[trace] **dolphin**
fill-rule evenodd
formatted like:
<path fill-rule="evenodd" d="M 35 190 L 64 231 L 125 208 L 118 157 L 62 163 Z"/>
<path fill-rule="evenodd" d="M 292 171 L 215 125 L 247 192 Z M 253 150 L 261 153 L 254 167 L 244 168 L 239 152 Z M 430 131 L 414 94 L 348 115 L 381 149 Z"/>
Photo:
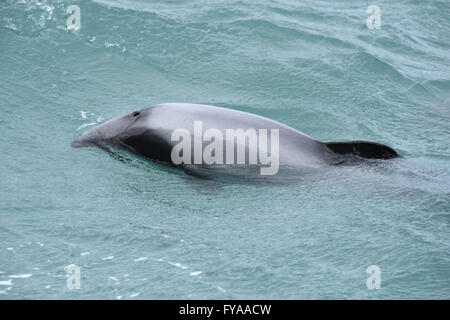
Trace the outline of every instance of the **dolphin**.
<path fill-rule="evenodd" d="M 125 150 L 155 162 L 170 166 L 179 167 L 192 174 L 201 176 L 219 174 L 236 176 L 261 176 L 286 174 L 290 175 L 338 164 L 349 159 L 389 159 L 399 156 L 397 152 L 389 146 L 375 142 L 363 141 L 321 142 L 293 128 L 273 120 L 251 113 L 210 105 L 183 103 L 162 103 L 121 115 L 85 132 L 71 144 L 73 148 L 86 147 L 95 147 L 114 153 L 118 150 Z"/>

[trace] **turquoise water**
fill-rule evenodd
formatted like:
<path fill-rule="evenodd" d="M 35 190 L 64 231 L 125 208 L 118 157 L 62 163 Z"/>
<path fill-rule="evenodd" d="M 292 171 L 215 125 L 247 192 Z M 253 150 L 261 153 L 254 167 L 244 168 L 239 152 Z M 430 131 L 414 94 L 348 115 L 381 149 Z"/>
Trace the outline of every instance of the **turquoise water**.
<path fill-rule="evenodd" d="M 105 299 L 251 298 L 302 299 L 354 298 L 367 299 L 450 298 L 450 111 L 450 1 L 286 1 L 159 1 L 127 0 L 65 1 L 51 0 L 31 1 L 1 0 L 0 5 L 0 160 L 2 165 L 0 189 L 0 299 L 24 298 Z M 247 111 L 278 120 L 322 141 L 362 139 L 386 143 L 402 154 L 402 158 L 363 165 L 330 168 L 299 177 L 298 182 L 286 184 L 240 182 L 206 183 L 136 158 L 132 164 L 120 162 L 100 150 L 70 149 L 70 142 L 87 129 L 119 114 L 161 102 L 207 103 Z M 67 6 L 75 4 L 81 8 L 81 30 L 66 30 Z M 381 8 L 381 30 L 366 28 L 366 8 L 373 3 Z M 80 290 L 68 289 L 66 267 L 74 263 L 81 268 Z M 368 290 L 366 283 L 369 265 L 377 265 L 381 271 L 381 289 Z"/>

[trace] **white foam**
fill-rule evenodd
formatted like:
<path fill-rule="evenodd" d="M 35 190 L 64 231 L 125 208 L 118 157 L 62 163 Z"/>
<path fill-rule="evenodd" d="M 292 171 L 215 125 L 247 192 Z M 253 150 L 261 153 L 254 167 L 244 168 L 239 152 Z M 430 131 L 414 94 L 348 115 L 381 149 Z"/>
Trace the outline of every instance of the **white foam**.
<path fill-rule="evenodd" d="M 88 255 L 91 253 L 89 252 L 82 252 L 80 255 L 83 256 Z"/>
<path fill-rule="evenodd" d="M 136 293 L 128 295 L 132 298 L 136 297 L 140 295 L 140 293 Z"/>
<path fill-rule="evenodd" d="M 106 48 L 112 47 L 116 47 L 120 48 L 120 44 L 116 43 L 111 43 L 105 42 L 104 45 Z"/>
<path fill-rule="evenodd" d="M 216 288 L 222 292 L 226 292 L 226 290 L 219 286 L 216 286 L 218 287 Z"/>
<path fill-rule="evenodd" d="M 7 280 L 5 281 L 0 281 L 0 285 L 3 286 L 11 286 L 13 285 L 12 280 Z"/>
<path fill-rule="evenodd" d="M 197 276 L 201 274 L 203 272 L 199 271 L 194 271 L 196 272 L 191 272 L 190 275 L 193 276 Z"/>
<path fill-rule="evenodd" d="M 187 269 L 188 267 L 183 265 L 180 263 L 167 262 L 169 263 L 169 264 L 182 269 Z"/>
<path fill-rule="evenodd" d="M 147 257 L 142 257 L 140 258 L 134 259 L 135 263 L 136 262 L 144 261 L 148 259 Z"/>
<path fill-rule="evenodd" d="M 17 275 L 11 275 L 10 278 L 28 278 L 32 276 L 32 274 L 21 274 Z"/>
<path fill-rule="evenodd" d="M 76 131 L 80 131 L 79 130 L 89 126 L 92 126 L 98 124 L 95 122 L 91 123 L 87 123 L 82 125 L 78 127 Z"/>
<path fill-rule="evenodd" d="M 103 260 L 111 260 L 115 257 L 113 256 L 109 256 L 107 257 L 101 259 Z"/>

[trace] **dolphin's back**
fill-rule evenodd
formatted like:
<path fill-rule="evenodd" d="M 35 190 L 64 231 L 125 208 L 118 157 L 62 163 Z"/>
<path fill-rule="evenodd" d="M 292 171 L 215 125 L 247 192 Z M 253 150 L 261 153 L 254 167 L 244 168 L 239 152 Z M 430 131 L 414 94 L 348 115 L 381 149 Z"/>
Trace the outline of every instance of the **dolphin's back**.
<path fill-rule="evenodd" d="M 201 121 L 203 131 L 210 129 L 217 129 L 221 131 L 226 140 L 226 129 L 241 129 L 245 131 L 249 129 L 254 129 L 258 134 L 260 129 L 266 129 L 270 136 L 270 130 L 275 129 L 279 129 L 279 155 L 280 165 L 315 167 L 322 165 L 327 162 L 330 151 L 320 142 L 305 134 L 295 129 L 276 121 L 257 115 L 237 110 L 214 106 L 198 104 L 170 103 L 165 103 L 149 107 L 150 112 L 149 121 L 152 128 L 157 127 L 160 132 L 165 132 L 165 136 L 169 144 L 173 145 L 178 143 L 170 141 L 170 136 L 174 130 L 182 128 L 194 133 L 194 121 Z"/>

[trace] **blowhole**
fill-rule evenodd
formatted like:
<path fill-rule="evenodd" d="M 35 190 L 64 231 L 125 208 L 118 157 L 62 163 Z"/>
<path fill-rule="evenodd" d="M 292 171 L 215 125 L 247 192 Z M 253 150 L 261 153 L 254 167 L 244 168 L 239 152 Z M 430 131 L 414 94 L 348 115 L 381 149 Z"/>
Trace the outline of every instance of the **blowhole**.
<path fill-rule="evenodd" d="M 136 111 L 132 113 L 133 118 L 134 117 L 138 117 L 136 116 L 140 115 L 140 112 L 138 111 Z"/>

